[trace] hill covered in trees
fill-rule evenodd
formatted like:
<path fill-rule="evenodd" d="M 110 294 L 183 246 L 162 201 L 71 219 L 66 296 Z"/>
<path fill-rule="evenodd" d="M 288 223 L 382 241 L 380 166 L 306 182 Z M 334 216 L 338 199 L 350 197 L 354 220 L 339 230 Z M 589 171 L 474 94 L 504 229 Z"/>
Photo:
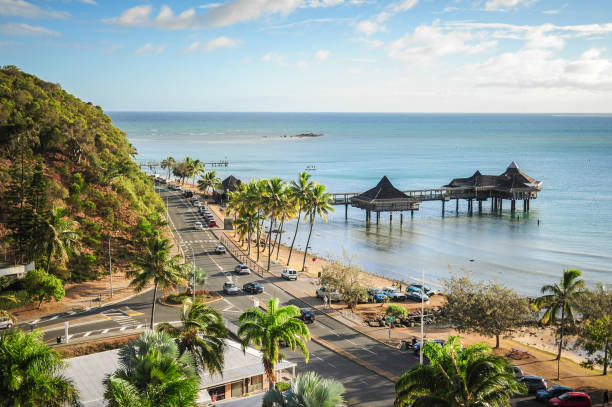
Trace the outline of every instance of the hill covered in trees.
<path fill-rule="evenodd" d="M 122 131 L 114 127 L 110 119 L 99 106 L 84 102 L 63 90 L 60 85 L 44 81 L 13 66 L 5 66 L 0 71 L 0 239 L 2 250 L 0 260 L 10 264 L 26 264 L 34 260 L 38 268 L 43 268 L 65 281 L 75 282 L 94 278 L 108 270 L 108 240 L 110 235 L 113 249 L 113 266 L 127 265 L 134 254 L 139 250 L 133 242 L 152 223 L 158 222 L 163 203 L 155 193 L 153 184 L 133 161 L 135 150 Z"/>

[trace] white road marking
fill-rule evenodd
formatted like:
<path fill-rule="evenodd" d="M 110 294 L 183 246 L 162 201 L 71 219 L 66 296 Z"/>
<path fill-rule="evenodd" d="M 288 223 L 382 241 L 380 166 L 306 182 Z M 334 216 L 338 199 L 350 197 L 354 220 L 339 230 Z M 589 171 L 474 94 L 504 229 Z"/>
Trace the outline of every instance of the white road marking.
<path fill-rule="evenodd" d="M 344 339 L 347 341 L 353 344 L 353 345 L 357 345 L 357 344 L 349 339 Z"/>
<path fill-rule="evenodd" d="M 110 329 L 106 329 L 102 330 L 101 334 L 106 334 L 109 330 Z"/>
<path fill-rule="evenodd" d="M 37 319 L 33 321 L 29 324 L 37 324 L 40 320 L 41 319 Z"/>
<path fill-rule="evenodd" d="M 325 327 L 331 332 L 335 335 L 337 336 L 341 336 L 333 330 L 333 329 L 326 325 L 322 323 L 318 323 L 321 325 Z"/>
<path fill-rule="evenodd" d="M 363 350 L 364 350 L 373 354 L 376 355 L 376 353 L 364 347 Z"/>
<path fill-rule="evenodd" d="M 85 337 L 89 336 L 89 335 L 93 332 L 89 331 L 87 332 L 82 336 Z"/>
<path fill-rule="evenodd" d="M 74 336 L 73 334 L 69 334 L 67 337 L 68 340 Z"/>
<path fill-rule="evenodd" d="M 322 358 L 318 356 L 313 353 L 310 353 L 310 356 L 312 356 L 318 359 L 319 360 L 323 361 L 323 360 Z"/>
<path fill-rule="evenodd" d="M 329 362 L 326 362 L 331 366 L 333 366 L 331 367 L 335 369 L 336 367 L 336 366 Z"/>
<path fill-rule="evenodd" d="M 58 315 L 56 315 L 52 317 L 48 320 L 54 320 L 58 318 Z"/>
<path fill-rule="evenodd" d="M 118 330 L 123 331 L 128 327 L 124 326 L 122 327 Z"/>
<path fill-rule="evenodd" d="M 143 327 L 143 324 L 138 324 L 140 325 L 137 325 L 136 329 L 139 329 Z"/>

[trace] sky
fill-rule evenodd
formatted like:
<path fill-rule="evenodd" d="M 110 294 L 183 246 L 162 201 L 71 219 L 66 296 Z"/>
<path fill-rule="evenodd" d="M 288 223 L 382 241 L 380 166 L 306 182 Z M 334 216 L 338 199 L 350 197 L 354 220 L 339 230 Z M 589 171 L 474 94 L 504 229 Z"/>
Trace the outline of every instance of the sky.
<path fill-rule="evenodd" d="M 612 0 L 213 0 L 152 1 L 128 0 L 0 0 L 0 65 L 15 65 L 48 81 L 61 84 L 65 90 L 108 111 L 188 111 L 357 112 L 612 113 Z"/>

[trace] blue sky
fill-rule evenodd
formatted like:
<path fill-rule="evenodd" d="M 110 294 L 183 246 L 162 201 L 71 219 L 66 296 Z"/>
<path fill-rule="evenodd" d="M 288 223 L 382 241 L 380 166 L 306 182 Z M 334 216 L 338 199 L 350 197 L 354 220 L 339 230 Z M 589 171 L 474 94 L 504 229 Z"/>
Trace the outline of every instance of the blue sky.
<path fill-rule="evenodd" d="M 0 65 L 12 64 L 62 86 L 68 91 L 107 110 L 222 111 L 447 112 L 612 112 L 612 1 L 604 0 L 281 0 L 147 1 L 125 0 L 0 0 Z"/>

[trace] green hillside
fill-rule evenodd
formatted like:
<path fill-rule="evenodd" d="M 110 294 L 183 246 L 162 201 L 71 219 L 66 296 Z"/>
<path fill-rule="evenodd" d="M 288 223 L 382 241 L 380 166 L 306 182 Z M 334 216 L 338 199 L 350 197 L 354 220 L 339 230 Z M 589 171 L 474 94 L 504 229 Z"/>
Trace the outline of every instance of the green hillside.
<path fill-rule="evenodd" d="M 2 247 L 0 261 L 15 264 L 23 264 L 31 261 L 66 281 L 81 281 L 94 278 L 108 270 L 108 239 L 110 234 L 113 248 L 113 265 L 126 267 L 137 250 L 138 224 L 146 217 L 163 210 L 163 204 L 154 191 L 153 184 L 132 160 L 136 152 L 122 131 L 114 127 L 110 119 L 99 106 L 84 102 L 63 90 L 60 85 L 43 81 L 12 66 L 5 66 L 0 71 L 0 239 Z"/>

